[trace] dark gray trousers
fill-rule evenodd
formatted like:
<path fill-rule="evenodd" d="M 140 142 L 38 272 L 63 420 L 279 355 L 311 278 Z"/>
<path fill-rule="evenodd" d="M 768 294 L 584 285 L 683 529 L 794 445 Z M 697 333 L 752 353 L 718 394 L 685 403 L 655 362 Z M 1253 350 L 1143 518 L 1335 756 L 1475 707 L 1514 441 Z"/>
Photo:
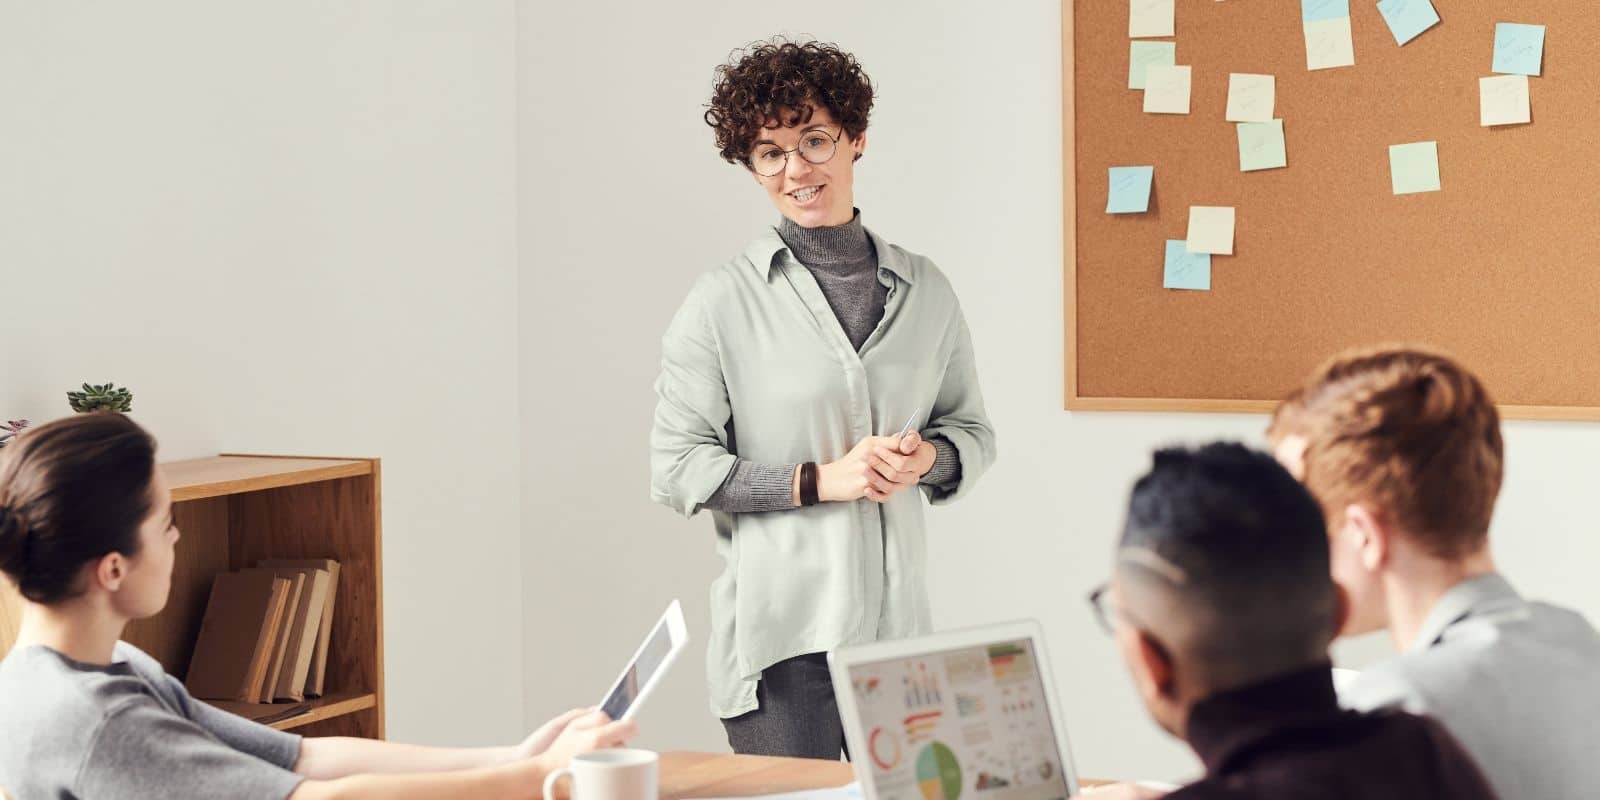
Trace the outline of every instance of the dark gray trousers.
<path fill-rule="evenodd" d="M 739 754 L 797 757 L 839 760 L 842 752 L 848 758 L 843 731 L 825 654 L 813 653 L 788 659 L 763 670 L 757 691 L 758 709 L 734 718 L 722 720 L 732 749 Z"/>

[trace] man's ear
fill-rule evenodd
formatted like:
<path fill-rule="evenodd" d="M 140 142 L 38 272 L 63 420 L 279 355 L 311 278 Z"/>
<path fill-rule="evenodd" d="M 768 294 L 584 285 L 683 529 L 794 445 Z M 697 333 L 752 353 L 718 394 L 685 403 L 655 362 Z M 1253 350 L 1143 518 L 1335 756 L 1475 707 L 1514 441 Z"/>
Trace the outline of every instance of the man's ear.
<path fill-rule="evenodd" d="M 1345 510 L 1345 532 L 1352 537 L 1349 545 L 1358 548 L 1359 561 L 1367 571 L 1376 571 L 1387 563 L 1391 554 L 1392 531 L 1384 518 L 1371 510 L 1368 506 L 1358 503 L 1347 506 Z"/>
<path fill-rule="evenodd" d="M 1148 698 L 1171 701 L 1175 699 L 1175 671 L 1173 662 L 1165 647 L 1150 634 L 1142 630 L 1132 630 L 1125 634 L 1128 641 L 1127 656 L 1141 693 Z"/>
<path fill-rule="evenodd" d="M 852 146 L 854 150 L 853 161 L 859 161 L 864 154 L 867 142 L 866 134 L 864 131 L 852 140 Z"/>

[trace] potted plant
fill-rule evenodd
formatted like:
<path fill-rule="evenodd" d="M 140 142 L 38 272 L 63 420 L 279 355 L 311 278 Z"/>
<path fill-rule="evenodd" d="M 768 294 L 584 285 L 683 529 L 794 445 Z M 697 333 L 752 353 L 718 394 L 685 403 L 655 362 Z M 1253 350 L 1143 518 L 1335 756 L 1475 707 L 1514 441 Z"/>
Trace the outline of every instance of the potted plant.
<path fill-rule="evenodd" d="M 27 419 L 20 420 L 11 420 L 0 426 L 0 448 L 2 448 L 31 423 Z"/>
<path fill-rule="evenodd" d="M 82 413 L 98 411 L 111 411 L 125 413 L 131 411 L 132 393 L 126 388 L 120 388 L 111 383 L 96 385 L 84 383 L 81 391 L 68 391 L 67 396 L 71 407 L 75 412 Z"/>

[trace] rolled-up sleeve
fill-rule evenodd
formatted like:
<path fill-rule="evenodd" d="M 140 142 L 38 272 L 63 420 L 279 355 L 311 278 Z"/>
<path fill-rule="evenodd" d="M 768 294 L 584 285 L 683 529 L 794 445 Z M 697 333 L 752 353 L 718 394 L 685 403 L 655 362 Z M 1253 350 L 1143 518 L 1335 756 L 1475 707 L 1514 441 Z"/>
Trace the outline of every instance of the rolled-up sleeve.
<path fill-rule="evenodd" d="M 955 482 L 941 485 L 925 485 L 921 487 L 932 504 L 941 505 L 955 501 L 968 493 L 996 458 L 995 431 L 985 411 L 970 334 L 963 315 L 957 307 L 951 333 L 955 338 L 949 362 L 933 406 L 929 422 L 923 432 L 925 438 L 941 437 L 954 446 L 959 459 L 959 477 Z"/>
<path fill-rule="evenodd" d="M 662 368 L 655 384 L 657 400 L 651 435 L 651 498 L 691 517 L 724 482 L 738 459 L 728 450 L 728 425 L 732 408 L 722 372 L 719 350 L 704 307 L 707 286 L 703 282 L 687 297 L 662 338 Z"/>

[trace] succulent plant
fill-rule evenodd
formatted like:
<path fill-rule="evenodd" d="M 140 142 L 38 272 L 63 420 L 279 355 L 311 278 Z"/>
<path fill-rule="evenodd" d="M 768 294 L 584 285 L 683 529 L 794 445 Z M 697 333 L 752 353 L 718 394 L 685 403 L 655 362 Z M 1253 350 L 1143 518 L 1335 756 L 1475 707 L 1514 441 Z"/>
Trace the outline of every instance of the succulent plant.
<path fill-rule="evenodd" d="M 75 412 L 107 411 L 126 412 L 131 410 L 132 395 L 130 390 L 116 387 L 111 383 L 100 385 L 92 385 L 84 383 L 81 391 L 71 391 L 67 392 L 70 405 Z"/>
<path fill-rule="evenodd" d="M 2 448 L 12 439 L 30 424 L 28 420 L 24 419 L 20 420 L 11 420 L 0 426 L 0 448 Z"/>

